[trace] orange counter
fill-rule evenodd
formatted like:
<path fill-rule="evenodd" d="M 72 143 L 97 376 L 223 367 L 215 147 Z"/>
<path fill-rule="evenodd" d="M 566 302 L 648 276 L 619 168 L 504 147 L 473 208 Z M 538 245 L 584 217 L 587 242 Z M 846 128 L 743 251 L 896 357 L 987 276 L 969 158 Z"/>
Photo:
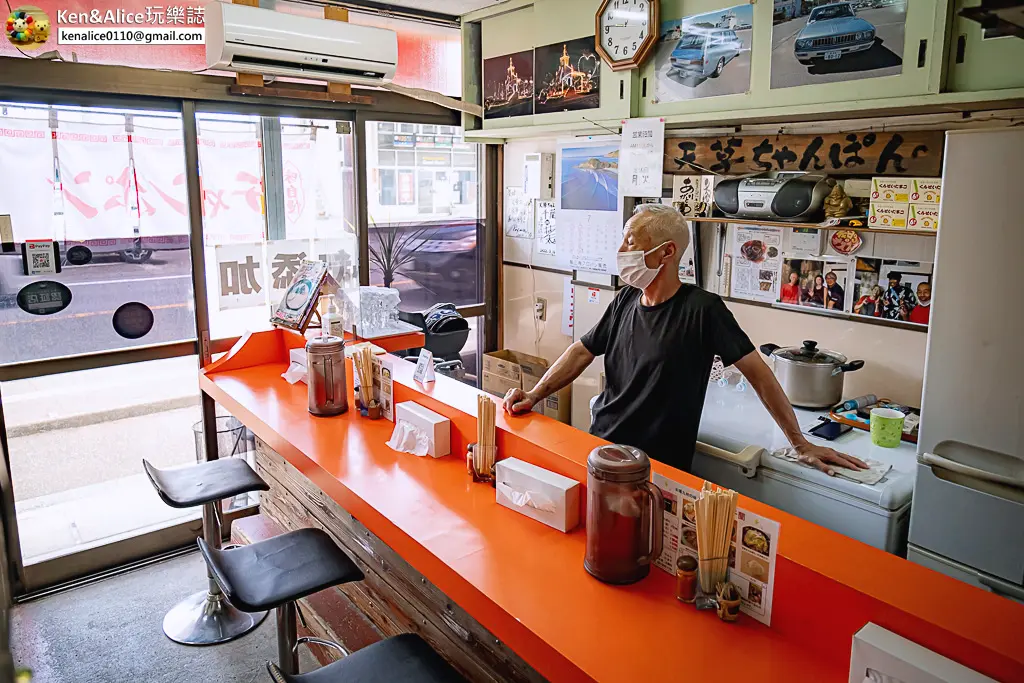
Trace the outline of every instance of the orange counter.
<path fill-rule="evenodd" d="M 280 377 L 287 365 L 287 349 L 303 344 L 299 336 L 277 330 L 250 336 L 200 375 L 200 388 L 216 400 L 537 670 L 552 681 L 603 681 L 629 683 L 651 680 L 847 681 L 852 635 L 869 620 L 1001 681 L 1024 681 L 1024 606 L 979 590 L 744 497 L 739 505 L 781 522 L 771 629 L 746 618 L 730 625 L 673 599 L 673 578 L 659 570 L 633 587 L 612 587 L 596 581 L 583 570 L 584 530 L 565 535 L 496 504 L 494 489 L 470 482 L 459 454 L 475 436 L 476 390 L 442 376 L 425 389 L 412 381 L 413 363 L 395 360 L 395 401 L 414 400 L 452 419 L 452 456 L 437 460 L 398 453 L 385 446 L 393 423 L 363 419 L 354 410 L 334 418 L 315 418 L 306 411 L 306 385 L 290 385 Z M 498 412 L 498 457 L 512 455 L 585 482 L 585 459 L 599 439 L 539 415 L 509 418 Z M 697 489 L 702 481 L 656 462 L 655 470 Z"/>

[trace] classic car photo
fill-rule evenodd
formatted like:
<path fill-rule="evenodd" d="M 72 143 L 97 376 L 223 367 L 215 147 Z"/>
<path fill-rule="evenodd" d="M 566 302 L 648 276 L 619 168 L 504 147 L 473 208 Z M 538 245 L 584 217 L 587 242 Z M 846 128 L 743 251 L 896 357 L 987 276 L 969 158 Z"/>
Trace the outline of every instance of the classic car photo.
<path fill-rule="evenodd" d="M 869 50 L 875 42 L 876 30 L 873 24 L 857 15 L 851 2 L 840 2 L 819 6 L 813 9 L 807 19 L 807 24 L 797 35 L 794 45 L 795 56 L 800 63 L 806 65 L 812 64 L 817 60 L 838 60 L 846 55 Z"/>
<path fill-rule="evenodd" d="M 726 65 L 740 55 L 743 45 L 735 31 L 728 29 L 714 29 L 704 32 L 693 32 L 682 35 L 671 54 L 668 74 L 698 80 L 720 76 Z"/>

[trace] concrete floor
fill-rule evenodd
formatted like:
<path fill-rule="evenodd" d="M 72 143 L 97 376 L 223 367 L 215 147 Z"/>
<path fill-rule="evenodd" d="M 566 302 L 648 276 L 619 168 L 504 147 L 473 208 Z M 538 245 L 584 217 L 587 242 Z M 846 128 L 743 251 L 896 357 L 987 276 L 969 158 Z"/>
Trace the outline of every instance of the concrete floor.
<path fill-rule="evenodd" d="M 205 586 L 205 566 L 198 552 L 173 560 L 15 607 L 11 627 L 12 648 L 16 665 L 33 669 L 33 683 L 102 683 L 269 683 L 265 662 L 276 657 L 276 628 L 272 614 L 253 632 L 233 642 L 202 648 L 181 646 L 167 639 L 160 630 L 164 614 L 179 600 Z M 316 668 L 316 661 L 304 648 L 299 657 L 302 672 Z"/>

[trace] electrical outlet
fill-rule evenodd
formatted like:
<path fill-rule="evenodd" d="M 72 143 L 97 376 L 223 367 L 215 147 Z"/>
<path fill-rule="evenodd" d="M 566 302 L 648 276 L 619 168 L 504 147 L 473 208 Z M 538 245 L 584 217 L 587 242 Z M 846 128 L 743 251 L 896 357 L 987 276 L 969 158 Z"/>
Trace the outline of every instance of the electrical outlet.
<path fill-rule="evenodd" d="M 537 297 L 535 301 L 535 317 L 537 320 L 544 321 L 546 320 L 546 316 L 547 302 L 545 298 Z"/>

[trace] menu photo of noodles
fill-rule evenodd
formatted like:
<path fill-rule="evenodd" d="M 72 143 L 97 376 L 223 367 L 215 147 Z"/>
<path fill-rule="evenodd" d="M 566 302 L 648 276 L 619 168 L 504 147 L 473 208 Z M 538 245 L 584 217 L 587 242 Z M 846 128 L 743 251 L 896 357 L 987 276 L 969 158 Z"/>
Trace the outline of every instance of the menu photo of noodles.
<path fill-rule="evenodd" d="M 779 275 L 782 261 L 781 250 L 783 229 L 768 227 L 747 227 L 733 226 L 733 238 L 731 284 L 731 293 L 733 297 L 766 302 L 775 302 L 779 294 Z"/>

